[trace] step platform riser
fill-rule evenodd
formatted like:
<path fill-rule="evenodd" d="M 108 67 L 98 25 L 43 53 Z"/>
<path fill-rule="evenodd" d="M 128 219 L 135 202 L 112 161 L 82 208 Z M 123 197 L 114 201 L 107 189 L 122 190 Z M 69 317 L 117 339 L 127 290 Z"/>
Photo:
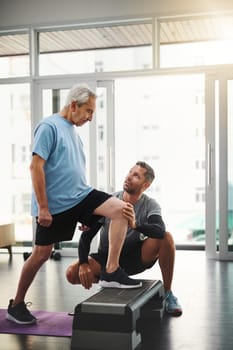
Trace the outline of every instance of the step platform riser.
<path fill-rule="evenodd" d="M 160 321 L 164 313 L 164 290 L 162 282 L 158 280 L 144 280 L 141 288 L 135 289 L 122 289 L 106 288 L 101 290 L 75 307 L 71 345 L 71 350 L 110 350 L 108 349 L 117 350 L 121 349 L 128 350 L 133 350 L 141 343 L 140 324 L 144 320 L 152 320 L 156 322 Z"/>

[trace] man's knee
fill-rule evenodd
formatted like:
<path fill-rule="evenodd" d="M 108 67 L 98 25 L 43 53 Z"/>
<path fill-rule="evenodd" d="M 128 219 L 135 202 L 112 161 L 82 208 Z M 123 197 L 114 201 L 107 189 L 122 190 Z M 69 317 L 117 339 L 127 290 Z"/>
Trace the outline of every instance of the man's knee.
<path fill-rule="evenodd" d="M 117 220 L 122 220 L 126 222 L 127 224 L 128 220 L 124 218 L 123 213 L 123 209 L 126 205 L 126 203 L 118 198 L 114 196 L 105 201 L 105 202 L 95 209 L 93 213 L 97 215 L 107 216 L 108 217 L 112 220 L 116 221 Z"/>
<path fill-rule="evenodd" d="M 79 284 L 81 283 L 79 277 L 79 260 L 77 260 L 77 261 L 68 266 L 67 270 L 66 271 L 66 278 L 69 283 L 74 284 Z M 100 273 L 101 271 L 101 265 L 93 258 L 89 256 L 88 259 L 88 263 L 93 274 L 94 278 L 93 283 L 94 283 L 98 282 Z"/>
<path fill-rule="evenodd" d="M 66 271 L 66 278 L 69 283 L 74 284 L 78 284 L 80 283 L 78 275 L 78 262 L 76 262 L 68 266 L 67 270 Z"/>
<path fill-rule="evenodd" d="M 165 232 L 164 238 L 164 242 L 165 244 L 170 246 L 171 248 L 175 249 L 175 245 L 173 237 L 170 232 Z"/>
<path fill-rule="evenodd" d="M 48 260 L 50 258 L 53 246 L 54 245 L 44 246 L 40 246 L 36 245 L 33 250 L 32 253 L 32 258 L 35 262 L 36 260 L 38 264 L 42 264 Z"/>
<path fill-rule="evenodd" d="M 142 248 L 141 256 L 143 264 L 149 264 L 154 263 L 159 259 L 161 255 L 165 254 L 167 255 L 171 254 L 174 255 L 175 253 L 175 246 L 174 241 L 172 236 L 170 232 L 165 232 L 164 238 L 162 239 L 157 239 L 149 238 L 144 241 Z"/>

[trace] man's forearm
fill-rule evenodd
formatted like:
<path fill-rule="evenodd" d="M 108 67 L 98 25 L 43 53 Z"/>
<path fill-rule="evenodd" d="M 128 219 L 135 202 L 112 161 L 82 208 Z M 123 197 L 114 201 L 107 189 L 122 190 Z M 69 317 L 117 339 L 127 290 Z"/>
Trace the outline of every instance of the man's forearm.
<path fill-rule="evenodd" d="M 90 250 L 91 242 L 94 237 L 98 232 L 100 228 L 103 225 L 100 223 L 96 223 L 95 225 L 91 227 L 88 231 L 84 231 L 81 235 L 78 246 L 79 263 L 81 264 L 88 263 L 88 257 Z"/>
<path fill-rule="evenodd" d="M 163 221 L 161 216 L 157 215 L 153 215 L 148 218 L 148 222 L 141 224 L 137 225 L 136 227 L 136 231 L 138 231 L 149 237 L 153 238 L 162 239 L 164 238 L 165 230 L 166 230 L 165 225 Z"/>
<path fill-rule="evenodd" d="M 41 209 L 48 209 L 48 203 L 46 191 L 46 184 L 45 175 L 43 167 L 40 166 L 36 164 L 32 164 L 30 168 L 31 174 L 32 183 L 35 194 L 37 200 L 38 206 Z"/>

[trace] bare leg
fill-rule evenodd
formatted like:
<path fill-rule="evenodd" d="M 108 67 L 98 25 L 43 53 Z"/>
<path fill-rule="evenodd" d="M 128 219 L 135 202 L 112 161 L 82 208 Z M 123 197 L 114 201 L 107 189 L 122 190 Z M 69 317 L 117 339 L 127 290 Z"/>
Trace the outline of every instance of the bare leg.
<path fill-rule="evenodd" d="M 128 226 L 128 221 L 123 217 L 123 213 L 122 209 L 126 204 L 122 201 L 115 197 L 112 197 L 102 204 L 102 205 L 95 209 L 94 214 L 101 215 L 105 216 L 110 218 L 111 220 L 109 228 L 109 249 L 107 262 L 106 267 L 106 272 L 110 273 L 114 272 L 119 266 L 119 258 L 126 234 Z"/>
<path fill-rule="evenodd" d="M 50 246 L 35 246 L 32 253 L 29 258 L 25 261 L 21 274 L 19 281 L 18 287 L 15 298 L 14 299 L 13 306 L 23 301 L 24 301 L 25 296 L 36 274 L 45 261 L 49 258 L 53 247 L 53 245 L 48 245 Z"/>
<path fill-rule="evenodd" d="M 128 222 L 125 220 L 120 219 L 116 219 L 111 221 L 109 228 L 109 250 L 107 262 L 106 267 L 106 271 L 109 273 L 114 272 L 119 266 L 119 259 L 122 248 L 124 242 L 125 236 L 127 230 Z"/>
<path fill-rule="evenodd" d="M 143 264 L 148 265 L 152 263 L 157 259 L 158 259 L 162 275 L 164 286 L 165 291 L 170 291 L 172 283 L 173 277 L 175 257 L 175 247 L 173 239 L 170 233 L 166 232 L 164 239 L 155 239 L 149 238 L 144 241 L 142 248 L 142 260 Z"/>

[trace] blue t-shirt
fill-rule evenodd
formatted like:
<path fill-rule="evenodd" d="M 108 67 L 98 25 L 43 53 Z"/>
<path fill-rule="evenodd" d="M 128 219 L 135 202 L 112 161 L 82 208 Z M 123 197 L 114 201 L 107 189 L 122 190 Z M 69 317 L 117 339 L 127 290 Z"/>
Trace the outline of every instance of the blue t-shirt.
<path fill-rule="evenodd" d="M 46 185 L 46 190 L 49 208 L 51 214 L 57 214 L 73 207 L 82 201 L 94 188 L 86 184 L 86 164 L 82 141 L 74 125 L 58 114 L 53 115 L 43 119 L 36 128 L 34 134 L 34 144 L 32 152 L 40 156 L 46 161 L 44 166 Z M 31 211 L 33 216 L 38 216 L 38 208 L 34 190 L 32 196 L 32 207 Z"/>

